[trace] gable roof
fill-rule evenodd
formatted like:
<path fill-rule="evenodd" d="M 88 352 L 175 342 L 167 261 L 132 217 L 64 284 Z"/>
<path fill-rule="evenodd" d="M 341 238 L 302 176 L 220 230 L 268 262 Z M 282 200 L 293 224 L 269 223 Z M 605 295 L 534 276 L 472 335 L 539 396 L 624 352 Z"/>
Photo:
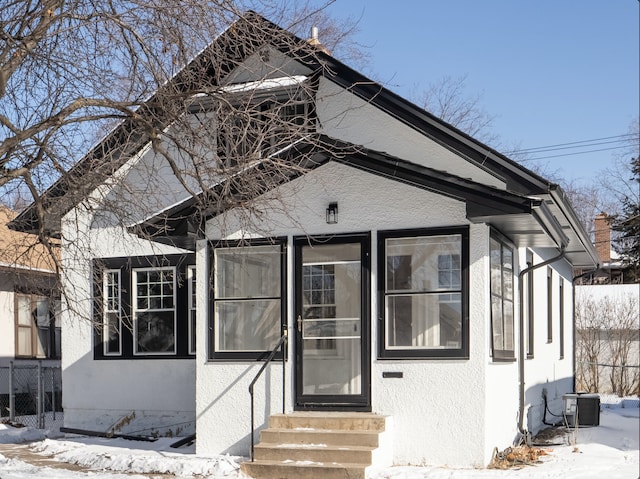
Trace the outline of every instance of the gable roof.
<path fill-rule="evenodd" d="M 298 169 L 292 169 L 289 176 L 278 175 L 278 184 L 270 184 L 264 191 L 293 180 L 305 173 L 332 161 L 379 176 L 407 184 L 465 202 L 468 220 L 484 222 L 489 218 L 497 219 L 519 217 L 520 225 L 526 227 L 526 239 L 517 228 L 512 231 L 511 237 L 517 245 L 526 241 L 528 246 L 551 247 L 564 247 L 570 242 L 562 228 L 542 199 L 518 194 L 463 178 L 441 171 L 409 162 L 385 153 L 350 144 L 319 134 L 313 141 L 298 146 L 287 152 L 288 156 L 294 157 L 304 150 L 305 164 Z M 196 237 L 203 237 L 206 220 L 223 212 L 234 205 L 211 205 L 202 192 L 198 197 L 192 197 L 157 214 L 140 224 L 131 227 L 130 231 L 155 241 L 193 250 Z M 256 169 L 269 167 L 264 163 L 256 163 L 248 173 L 254 178 Z M 226 185 L 222 181 L 216 188 L 225 189 Z M 535 232 L 536 244 L 530 243 Z"/>
<path fill-rule="evenodd" d="M 555 221 L 547 221 L 546 232 L 557 246 L 568 241 L 570 257 L 576 266 L 592 267 L 599 262 L 597 254 L 564 193 L 559 186 L 549 182 L 526 168 L 354 70 L 323 51 L 315 49 L 306 42 L 253 12 L 248 12 L 218 37 L 188 65 L 144 104 L 137 113 L 142 116 L 150 114 L 160 127 L 166 126 L 167 115 L 163 113 L 162 94 L 167 88 L 186 95 L 194 89 L 188 73 L 192 68 L 203 69 L 209 73 L 211 86 L 222 86 L 221 82 L 237 65 L 264 45 L 268 45 L 293 58 L 317 74 L 322 76 L 349 91 L 477 167 L 504 182 L 507 190 L 492 189 L 493 193 L 485 195 L 486 205 L 496 203 L 487 197 L 499 198 L 500 202 L 515 198 L 536 197 L 547 206 L 538 205 L 536 211 L 546 210 L 542 217 L 556 217 Z M 132 118 L 124 121 L 78 162 L 68 175 L 60 179 L 43 195 L 42 202 L 48 214 L 48 223 L 41 226 L 34 204 L 24 211 L 12 223 L 10 227 L 25 231 L 34 231 L 41 227 L 51 235 L 59 234 L 60 218 L 73 207 L 149 141 L 149 136 L 138 128 Z M 407 172 L 411 171 L 424 180 L 440 178 L 442 191 L 467 183 L 469 196 L 483 190 L 482 185 L 458 178 L 454 174 L 438 172 L 405 162 Z M 349 166 L 361 168 L 372 168 L 381 174 L 387 161 L 403 162 L 399 159 L 359 147 L 362 153 L 349 155 Z M 469 219 L 488 221 L 501 226 L 507 234 L 521 235 L 529 221 L 522 219 L 518 228 L 504 214 L 492 215 L 476 201 L 470 202 L 478 207 L 478 213 L 472 213 Z M 177 214 L 188 206 L 188 202 L 171 209 Z M 518 214 L 531 215 L 533 211 L 523 212 Z M 559 227 L 563 234 L 553 233 Z"/>

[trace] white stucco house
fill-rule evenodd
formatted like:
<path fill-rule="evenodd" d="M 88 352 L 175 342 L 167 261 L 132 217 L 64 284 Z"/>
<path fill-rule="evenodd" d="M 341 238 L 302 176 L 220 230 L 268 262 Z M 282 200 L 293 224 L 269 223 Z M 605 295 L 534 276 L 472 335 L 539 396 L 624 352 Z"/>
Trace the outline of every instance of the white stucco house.
<path fill-rule="evenodd" d="M 287 414 L 378 416 L 384 418 L 386 448 L 381 461 L 397 464 L 487 465 L 495 448 L 501 449 L 541 429 L 545 395 L 551 407 L 560 410 L 562 395 L 574 389 L 572 267 L 594 268 L 598 257 L 562 190 L 513 161 L 346 66 L 323 51 L 301 54 L 313 48 L 252 13 L 220 36 L 200 57 L 223 51 L 232 66 L 213 87 L 233 104 L 235 95 L 250 92 L 251 102 L 268 96 L 270 108 L 281 98 L 296 98 L 295 121 L 304 123 L 305 134 L 280 150 L 241 168 L 264 187 L 250 198 L 251 208 L 217 202 L 207 206 L 205 194 L 188 194 L 144 135 L 121 155 L 111 177 L 87 189 L 85 196 L 69 198 L 63 183 L 51 189 L 47 230 L 63 239 L 64 282 L 75 302 L 63 315 L 64 410 L 67 427 L 132 432 L 186 434 L 197 432 L 197 453 L 249 455 L 251 441 L 249 384 L 283 334 L 287 335 L 285 362 L 279 352 L 255 385 L 255 426 L 264 429 L 270 415 Z M 127 135 L 125 122 L 81 161 L 94 166 Z M 127 229 L 111 218 L 101 205 L 132 195 Z M 295 162 L 303 155 L 305 162 L 276 180 L 263 177 L 274 162 Z M 26 209 L 14 224 L 26 230 L 41 226 L 32 207 Z M 251 47 L 224 48 L 249 35 Z M 218 181 L 216 189 L 233 188 L 234 177 Z M 189 113 L 207 115 L 205 101 Z M 74 171 L 91 184 L 82 163 Z M 219 142 L 228 141 L 219 127 Z M 288 42 L 272 40 L 286 34 Z"/>

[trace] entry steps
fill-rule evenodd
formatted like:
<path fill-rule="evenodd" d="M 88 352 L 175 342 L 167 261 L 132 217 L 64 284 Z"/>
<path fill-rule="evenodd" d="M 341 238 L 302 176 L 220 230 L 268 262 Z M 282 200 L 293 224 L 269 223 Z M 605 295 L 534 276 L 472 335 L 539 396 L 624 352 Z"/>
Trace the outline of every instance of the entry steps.
<path fill-rule="evenodd" d="M 389 418 L 371 413 L 349 412 L 318 412 L 314 411 L 272 415 L 269 420 L 269 427 L 260 431 L 260 442 L 254 448 L 254 462 L 246 462 L 241 465 L 241 471 L 255 479 L 366 479 L 366 470 L 371 466 L 391 466 L 392 454 L 390 441 Z"/>

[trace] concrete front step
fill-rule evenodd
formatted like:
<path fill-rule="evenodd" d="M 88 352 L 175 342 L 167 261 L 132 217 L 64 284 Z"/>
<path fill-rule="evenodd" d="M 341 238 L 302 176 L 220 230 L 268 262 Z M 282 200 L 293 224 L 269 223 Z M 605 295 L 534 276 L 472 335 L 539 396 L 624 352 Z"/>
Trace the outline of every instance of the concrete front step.
<path fill-rule="evenodd" d="M 261 430 L 260 439 L 266 443 L 295 444 L 331 444 L 337 446 L 361 446 L 378 447 L 379 443 L 379 431 L 332 430 L 316 429 L 284 429 L 270 428 Z"/>
<path fill-rule="evenodd" d="M 246 462 L 241 465 L 241 470 L 246 474 L 256 479 L 366 479 L 366 469 L 372 465 L 382 466 L 390 465 L 391 459 L 386 417 L 370 413 L 352 412 L 305 412 L 272 415 L 269 419 L 269 427 L 260 432 L 260 443 L 254 447 L 254 462 Z"/>
<path fill-rule="evenodd" d="M 366 468 L 370 465 L 366 464 L 342 464 L 328 463 L 296 462 L 290 461 L 286 462 L 280 461 L 262 461 L 258 462 L 247 462 L 242 464 L 242 469 L 245 474 L 257 479 L 366 479 Z"/>
<path fill-rule="evenodd" d="M 286 429 L 311 429 L 334 430 L 354 430 L 383 432 L 385 428 L 385 417 L 370 413 L 333 412 L 329 413 L 325 412 L 314 412 L 296 412 L 289 414 L 276 414 L 271 416 L 269 422 L 269 428 Z"/>
<path fill-rule="evenodd" d="M 308 461 L 320 463 L 361 464 L 371 464 L 373 447 L 361 446 L 338 446 L 323 444 L 304 445 L 300 444 L 270 444 L 262 442 L 255 447 L 255 460 L 260 460 L 283 461 L 289 460 L 294 461 Z"/>

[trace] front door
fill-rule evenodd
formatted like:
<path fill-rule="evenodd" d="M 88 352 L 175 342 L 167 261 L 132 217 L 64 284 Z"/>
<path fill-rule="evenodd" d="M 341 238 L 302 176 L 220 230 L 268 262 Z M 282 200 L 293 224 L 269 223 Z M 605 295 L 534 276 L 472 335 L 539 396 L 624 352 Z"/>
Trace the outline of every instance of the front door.
<path fill-rule="evenodd" d="M 296 409 L 351 409 L 370 410 L 370 376 L 368 299 L 369 281 L 369 235 L 354 236 L 325 238 L 297 238 L 295 243 L 296 279 L 295 307 L 296 351 Z"/>

